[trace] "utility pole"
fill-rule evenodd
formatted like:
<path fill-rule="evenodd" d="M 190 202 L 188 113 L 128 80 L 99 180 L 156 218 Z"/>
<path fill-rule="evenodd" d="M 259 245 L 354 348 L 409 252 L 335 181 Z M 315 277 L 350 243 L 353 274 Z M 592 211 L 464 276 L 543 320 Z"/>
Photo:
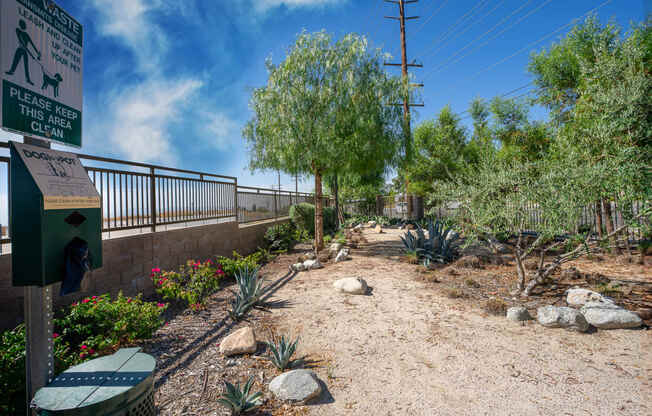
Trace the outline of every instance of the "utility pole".
<path fill-rule="evenodd" d="M 405 83 L 409 83 L 408 67 L 415 67 L 422 68 L 423 64 L 412 63 L 408 63 L 406 46 L 405 25 L 405 21 L 420 18 L 416 16 L 405 17 L 405 4 L 415 3 L 419 0 L 384 0 L 385 2 L 398 4 L 399 8 L 399 16 L 385 16 L 385 18 L 397 20 L 400 22 L 401 58 L 401 64 L 395 63 L 383 63 L 387 66 L 401 66 L 403 79 Z M 406 143 L 405 152 L 405 160 L 409 162 L 411 155 L 411 138 L 410 115 L 410 107 L 417 106 L 423 107 L 424 103 L 418 104 L 409 102 L 409 91 L 404 98 L 402 104 L 395 103 L 391 105 L 402 105 L 404 114 L 404 131 Z M 412 200 L 408 193 L 408 188 L 409 182 L 406 177 L 405 190 L 405 194 L 407 213 L 408 218 L 412 218 L 413 208 Z M 411 84 L 422 88 L 423 84 Z"/>

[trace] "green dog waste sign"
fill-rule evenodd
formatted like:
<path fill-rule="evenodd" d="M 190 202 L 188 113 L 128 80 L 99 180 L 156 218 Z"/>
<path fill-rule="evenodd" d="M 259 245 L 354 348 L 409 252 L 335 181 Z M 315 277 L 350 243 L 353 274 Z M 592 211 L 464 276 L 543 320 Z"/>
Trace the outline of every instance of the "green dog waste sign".
<path fill-rule="evenodd" d="M 80 24 L 51 0 L 0 0 L 0 75 L 2 82 L 0 106 L 1 124 L 3 129 L 20 134 L 78 147 L 82 145 L 82 116 L 83 30 Z"/>

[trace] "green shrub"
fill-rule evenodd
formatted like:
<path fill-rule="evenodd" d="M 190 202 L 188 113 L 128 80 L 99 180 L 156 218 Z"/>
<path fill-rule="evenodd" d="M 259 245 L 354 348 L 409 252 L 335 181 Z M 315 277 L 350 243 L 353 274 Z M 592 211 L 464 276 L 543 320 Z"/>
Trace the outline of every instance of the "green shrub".
<path fill-rule="evenodd" d="M 120 292 L 116 299 L 112 301 L 110 295 L 93 296 L 74 303 L 70 306 L 65 316 L 55 322 L 55 327 L 58 331 L 58 335 L 70 346 L 72 352 L 78 354 L 80 359 L 86 359 L 113 352 L 118 349 L 121 345 L 132 344 L 136 341 L 151 338 L 153 334 L 163 323 L 162 312 L 167 308 L 167 304 L 143 301 L 140 295 L 136 297 L 126 297 Z"/>
<path fill-rule="evenodd" d="M 328 234 L 332 233 L 336 231 L 336 215 L 334 207 L 323 207 L 323 218 L 324 234 Z"/>
<path fill-rule="evenodd" d="M 12 330 L 5 331 L 0 334 L 0 390 L 2 394 L 0 398 L 0 414 L 20 415 L 25 414 L 25 402 L 26 398 L 25 381 L 25 328 L 22 324 Z M 78 357 L 70 353 L 70 349 L 59 334 L 55 333 L 54 342 L 54 352 L 55 375 L 81 361 Z"/>
<path fill-rule="evenodd" d="M 310 234 L 307 230 L 301 229 L 295 229 L 294 234 L 294 239 L 298 242 L 310 242 L 311 238 Z"/>
<path fill-rule="evenodd" d="M 262 254 L 258 252 L 248 256 L 243 256 L 236 252 L 238 251 L 233 251 L 233 258 L 221 256 L 216 259 L 227 277 L 235 278 L 236 274 L 241 273 L 246 268 L 253 269 L 262 263 Z"/>
<path fill-rule="evenodd" d="M 181 266 L 178 272 L 172 271 L 163 271 L 159 268 L 152 269 L 151 276 L 153 280 L 156 292 L 166 300 L 184 302 L 194 310 L 198 310 L 202 308 L 206 297 L 219 289 L 219 279 L 224 276 L 225 272 L 220 264 L 214 264 L 210 259 L 203 263 L 190 260 L 183 266 Z"/>
<path fill-rule="evenodd" d="M 272 226 L 267 229 L 264 238 L 268 249 L 272 251 L 287 251 L 293 248 L 296 241 L 295 238 L 295 226 L 289 222 Z"/>
<path fill-rule="evenodd" d="M 295 227 L 299 230 L 305 231 L 309 236 L 314 237 L 315 221 L 314 223 L 315 209 L 314 205 L 307 203 L 301 203 L 293 206 L 290 209 L 290 218 Z M 323 221 L 324 233 L 328 234 L 336 231 L 336 215 L 334 207 L 323 207 Z"/>
<path fill-rule="evenodd" d="M 310 235 L 314 235 L 314 222 L 315 208 L 313 204 L 307 203 L 299 203 L 301 204 L 292 205 L 290 208 L 290 218 L 295 227 L 300 230 L 305 230 Z"/>

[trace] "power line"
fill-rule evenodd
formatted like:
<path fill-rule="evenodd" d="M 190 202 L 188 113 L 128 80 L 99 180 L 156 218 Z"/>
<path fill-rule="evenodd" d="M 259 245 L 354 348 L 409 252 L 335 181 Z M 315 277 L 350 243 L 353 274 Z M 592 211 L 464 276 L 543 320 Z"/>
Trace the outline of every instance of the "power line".
<path fill-rule="evenodd" d="M 499 2 L 496 6 L 487 13 L 471 24 L 467 25 L 465 29 L 458 33 L 456 36 L 445 41 L 437 48 L 426 54 L 427 56 L 435 53 L 442 49 L 449 41 L 452 41 L 458 38 L 469 30 L 475 25 L 479 23 L 501 6 L 505 2 L 504 0 Z"/>
<path fill-rule="evenodd" d="M 452 60 L 463 51 L 469 48 L 479 40 L 496 29 L 496 28 L 504 23 L 528 5 L 533 0 L 529 0 L 509 15 L 500 21 L 490 29 L 453 54 L 446 60 L 432 71 L 425 76 L 424 79 L 446 67 L 459 61 L 478 49 L 484 46 L 514 26 L 533 14 L 552 1 L 553 0 L 547 0 L 543 3 L 515 21 L 488 39 L 465 54 L 456 59 Z"/>
<path fill-rule="evenodd" d="M 455 22 L 445 30 L 443 34 L 438 37 L 432 42 L 431 46 L 435 45 L 448 35 L 450 33 L 472 13 L 480 6 L 481 6 L 488 0 L 481 0 Z M 428 52 L 422 53 L 416 57 L 419 58 L 429 53 L 431 49 Z"/>
<path fill-rule="evenodd" d="M 448 2 L 448 0 L 445 0 L 441 5 L 441 6 L 436 9 L 416 30 L 410 34 L 410 36 L 414 36 L 420 32 L 425 26 Z M 436 4 L 434 2 L 434 0 L 432 4 Z"/>
<path fill-rule="evenodd" d="M 578 17 L 573 19 L 568 23 L 549 33 L 520 49 L 512 54 L 489 66 L 479 71 L 472 76 L 473 78 L 484 72 L 488 71 L 500 64 L 501 64 L 512 58 L 538 43 L 548 38 L 558 32 L 573 24 L 582 18 L 594 12 L 604 6 L 612 2 L 614 0 L 607 0 L 598 6 Z"/>

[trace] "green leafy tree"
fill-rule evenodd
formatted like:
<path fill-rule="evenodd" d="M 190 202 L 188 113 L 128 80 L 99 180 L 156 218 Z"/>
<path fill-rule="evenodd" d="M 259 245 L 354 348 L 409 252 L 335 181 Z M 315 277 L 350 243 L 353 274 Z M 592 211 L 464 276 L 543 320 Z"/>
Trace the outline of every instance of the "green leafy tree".
<path fill-rule="evenodd" d="M 601 25 L 596 16 L 591 16 L 581 24 L 577 25 L 562 39 L 547 49 L 531 55 L 528 69 L 535 77 L 534 84 L 538 87 L 537 102 L 551 110 L 551 115 L 558 124 L 568 121 L 570 114 L 581 94 L 580 87 L 584 80 L 581 65 L 596 61 L 596 48 L 607 50 L 614 50 L 621 31 L 615 24 Z"/>
<path fill-rule="evenodd" d="M 323 248 L 323 227 L 322 176 L 337 173 L 343 168 L 362 174 L 395 163 L 402 144 L 402 116 L 400 107 L 386 105 L 398 101 L 405 95 L 405 84 L 398 78 L 388 76 L 382 68 L 380 50 L 369 50 L 365 38 L 352 33 L 336 41 L 324 31 L 316 33 L 301 33 L 283 61 L 276 66 L 269 58 L 266 63 L 269 74 L 267 85 L 254 89 L 251 100 L 252 117 L 242 132 L 250 148 L 250 168 L 255 169 L 276 169 L 288 172 L 314 175 L 316 204 L 315 217 L 315 246 L 317 250 Z"/>
<path fill-rule="evenodd" d="M 652 52 L 649 20 L 641 25 L 636 25 L 625 36 L 621 36 L 622 30 L 615 24 L 601 25 L 594 16 L 572 29 L 568 35 L 559 42 L 531 57 L 529 68 L 540 91 L 536 101 L 550 108 L 553 119 L 561 130 L 560 136 L 570 141 L 565 148 L 575 145 L 578 154 L 583 154 L 582 159 L 593 163 L 603 158 L 605 153 L 613 152 L 615 146 L 631 143 L 638 145 L 640 154 L 647 157 L 649 164 L 650 119 L 650 63 Z M 594 202 L 598 232 L 602 235 L 603 223 L 608 234 L 613 233 L 612 206 L 614 191 L 605 189 L 601 198 Z"/>
<path fill-rule="evenodd" d="M 432 186 L 435 180 L 447 180 L 452 179 L 467 161 L 467 131 L 460 123 L 460 118 L 451 111 L 450 107 L 446 105 L 434 120 L 425 121 L 414 130 L 414 152 L 412 161 L 407 168 L 408 176 L 410 183 L 410 191 L 418 195 L 424 196 L 432 192 Z"/>
<path fill-rule="evenodd" d="M 633 185 L 639 181 L 641 162 L 632 156 L 632 147 L 615 153 L 595 164 L 577 164 L 572 157 L 556 160 L 549 155 L 546 159 L 534 162 L 526 162 L 505 159 L 491 152 L 482 155 L 480 163 L 472 169 L 467 169 L 453 181 L 440 181 L 435 184 L 435 195 L 440 200 L 454 203 L 459 207 L 456 211 L 457 219 L 469 243 L 478 239 L 485 239 L 492 243 L 497 235 L 515 235 L 518 239 L 513 246 L 516 271 L 519 277 L 516 290 L 520 294 L 527 296 L 538 286 L 547 282 L 560 265 L 586 254 L 597 251 L 602 241 L 589 240 L 589 233 L 569 247 L 561 238 L 574 230 L 584 206 L 595 200 L 601 188 L 595 182 L 620 188 L 622 201 L 634 201 L 640 197 L 640 189 Z M 538 268 L 533 271 L 525 270 L 524 261 L 535 254 L 539 255 Z M 545 255 L 552 249 L 568 249 L 552 261 L 544 264 Z M 536 209 L 543 221 L 530 221 L 532 209 Z M 536 239 L 526 239 L 526 232 L 536 232 Z M 617 234 L 622 228 L 615 231 L 610 237 Z"/>

